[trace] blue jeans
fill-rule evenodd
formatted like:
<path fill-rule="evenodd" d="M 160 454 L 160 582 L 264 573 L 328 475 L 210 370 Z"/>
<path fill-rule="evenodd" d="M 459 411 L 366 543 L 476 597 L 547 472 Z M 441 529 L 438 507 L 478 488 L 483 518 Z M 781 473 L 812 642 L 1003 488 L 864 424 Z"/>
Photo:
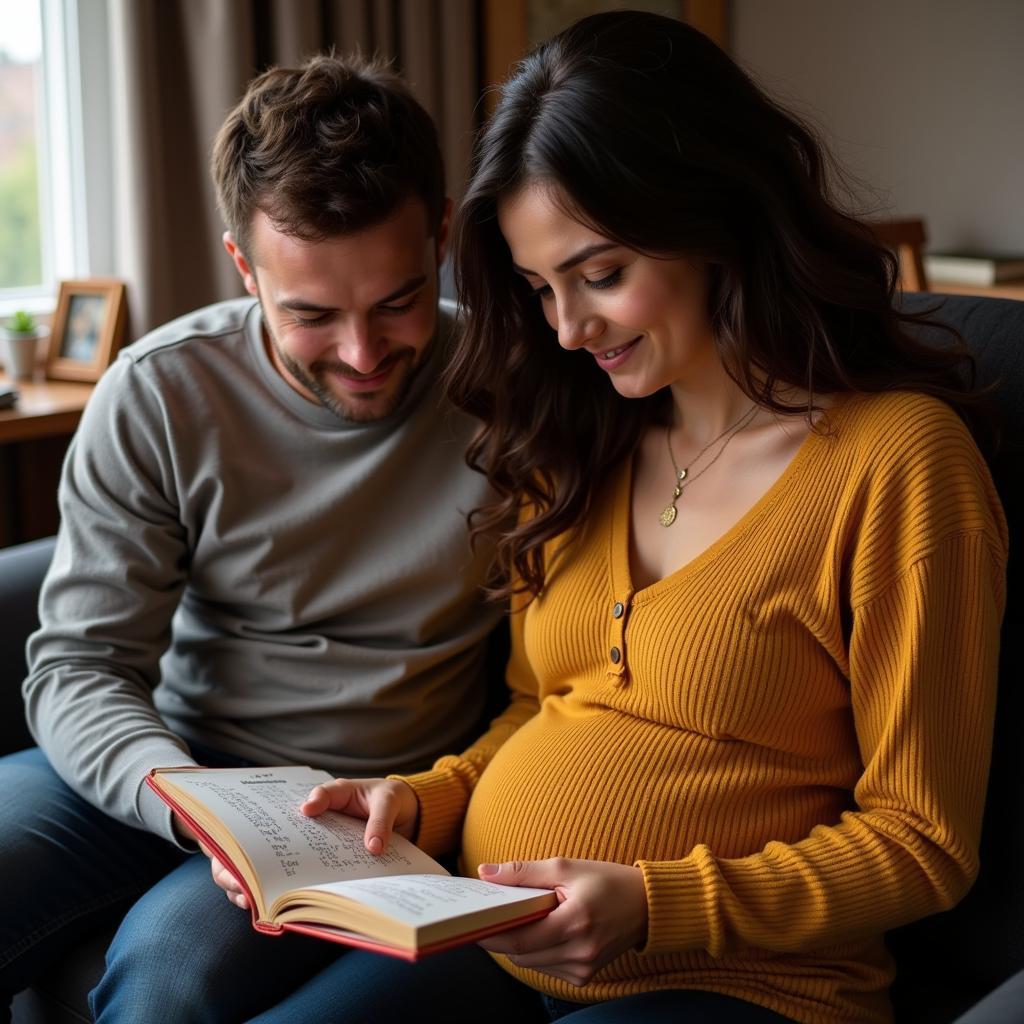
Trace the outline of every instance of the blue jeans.
<path fill-rule="evenodd" d="M 413 964 L 359 950 L 348 951 L 283 1002 L 252 1020 L 251 1024 L 406 1024 L 410 1021 L 437 1024 L 544 1024 L 557 1020 L 562 1024 L 762 1024 L 785 1024 L 787 1018 L 751 1003 L 714 993 L 678 990 L 645 993 L 587 1006 L 550 999 L 523 984 L 501 969 L 480 947 L 473 945 L 432 956 Z"/>
<path fill-rule="evenodd" d="M 100 926 L 123 918 L 107 955 L 107 971 L 89 1001 L 102 1024 L 160 1019 L 163 1024 L 206 1020 L 220 1022 L 244 1020 L 281 999 L 337 957 L 337 949 L 322 941 L 294 936 L 274 938 L 254 932 L 249 914 L 232 905 L 211 880 L 208 859 L 201 854 L 187 855 L 162 838 L 120 824 L 82 800 L 57 776 L 42 752 L 32 748 L 0 759 L 0 1021 L 8 1018 L 12 996 L 27 987 Z"/>

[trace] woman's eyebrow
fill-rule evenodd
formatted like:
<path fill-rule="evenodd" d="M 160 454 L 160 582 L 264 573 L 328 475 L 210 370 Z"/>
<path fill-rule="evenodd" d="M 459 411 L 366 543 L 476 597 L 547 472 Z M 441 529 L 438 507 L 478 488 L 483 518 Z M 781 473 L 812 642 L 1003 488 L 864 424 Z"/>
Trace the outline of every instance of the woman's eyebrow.
<path fill-rule="evenodd" d="M 604 242 L 590 245 L 585 247 L 574 254 L 555 267 L 556 273 L 563 273 L 577 265 L 596 255 L 617 247 L 619 243 L 611 242 Z M 513 262 L 512 266 L 515 271 L 523 275 L 541 276 L 534 271 L 524 268 Z"/>

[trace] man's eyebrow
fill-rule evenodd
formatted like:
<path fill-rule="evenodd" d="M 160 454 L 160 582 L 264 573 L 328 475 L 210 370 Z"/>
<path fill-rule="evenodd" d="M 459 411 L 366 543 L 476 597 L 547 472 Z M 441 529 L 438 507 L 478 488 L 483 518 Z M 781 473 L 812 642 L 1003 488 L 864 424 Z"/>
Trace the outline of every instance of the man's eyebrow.
<path fill-rule="evenodd" d="M 427 275 L 424 274 L 408 280 L 398 288 L 384 297 L 376 301 L 375 305 L 382 305 L 390 303 L 405 296 L 421 287 L 427 280 Z"/>
<path fill-rule="evenodd" d="M 335 307 L 327 307 L 296 296 L 297 297 L 286 297 L 278 300 L 278 305 L 285 309 L 298 312 L 309 312 L 322 314 L 336 312 Z M 382 305 L 390 303 L 407 295 L 421 287 L 427 281 L 427 275 L 423 274 L 408 280 L 387 295 L 375 301 L 372 305 Z"/>
<path fill-rule="evenodd" d="M 294 298 L 285 298 L 278 301 L 278 305 L 283 308 L 294 311 L 325 313 L 334 312 L 333 308 L 323 306 L 298 297 Z"/>
<path fill-rule="evenodd" d="M 593 257 L 611 249 L 617 248 L 619 243 L 613 242 L 605 242 L 590 245 L 580 250 L 555 267 L 556 273 L 563 273 Z M 534 271 L 521 267 L 513 262 L 512 266 L 515 271 L 523 275 L 539 276 Z"/>

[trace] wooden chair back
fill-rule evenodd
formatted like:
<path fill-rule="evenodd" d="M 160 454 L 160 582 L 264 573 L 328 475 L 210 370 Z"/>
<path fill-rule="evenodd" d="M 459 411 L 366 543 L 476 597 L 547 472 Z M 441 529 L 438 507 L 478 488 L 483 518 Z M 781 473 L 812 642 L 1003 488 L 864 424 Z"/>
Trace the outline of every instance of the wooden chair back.
<path fill-rule="evenodd" d="M 914 218 L 899 220 L 869 222 L 868 226 L 875 235 L 879 242 L 894 251 L 899 261 L 900 279 L 900 289 L 905 292 L 924 292 L 929 290 L 923 259 L 923 251 L 927 236 L 923 219 Z"/>

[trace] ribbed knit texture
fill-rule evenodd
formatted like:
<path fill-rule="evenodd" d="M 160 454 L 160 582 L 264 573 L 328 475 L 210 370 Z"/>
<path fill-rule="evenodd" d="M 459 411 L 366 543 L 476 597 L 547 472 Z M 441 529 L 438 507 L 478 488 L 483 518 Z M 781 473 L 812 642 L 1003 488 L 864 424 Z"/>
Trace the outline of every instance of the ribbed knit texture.
<path fill-rule="evenodd" d="M 455 846 L 464 813 L 463 859 L 470 873 L 479 863 L 566 856 L 640 865 L 650 906 L 647 944 L 616 959 L 582 990 L 498 960 L 528 984 L 565 1000 L 594 1001 L 656 988 L 706 988 L 764 1005 L 800 1022 L 888 1021 L 891 967 L 882 932 L 953 905 L 974 878 L 989 758 L 1006 553 L 1006 526 L 985 464 L 955 413 L 936 399 L 902 393 L 849 399 L 830 412 L 823 432 L 810 434 L 783 475 L 745 517 L 699 557 L 665 579 L 633 593 L 628 562 L 630 470 L 611 482 L 585 533 L 551 574 L 544 596 L 513 617 L 512 706 L 472 749 L 410 779 L 421 800 L 421 842 L 436 851 Z"/>

